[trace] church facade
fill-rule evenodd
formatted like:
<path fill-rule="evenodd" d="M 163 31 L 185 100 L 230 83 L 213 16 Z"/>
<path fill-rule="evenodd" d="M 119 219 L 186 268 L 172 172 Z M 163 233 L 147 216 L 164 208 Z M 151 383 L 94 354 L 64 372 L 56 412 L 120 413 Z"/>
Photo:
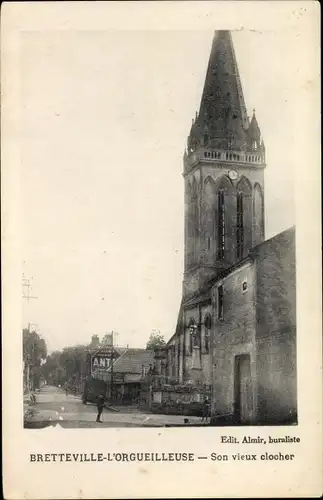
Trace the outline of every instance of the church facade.
<path fill-rule="evenodd" d="M 264 174 L 266 167 L 266 153 L 264 143 L 254 110 L 250 120 L 247 112 L 231 35 L 229 31 L 217 31 L 214 36 L 200 106 L 192 123 L 184 155 L 185 217 L 185 247 L 183 292 L 176 330 L 165 348 L 156 353 L 158 372 L 181 384 L 210 387 L 212 414 L 219 419 L 240 424 L 261 423 L 269 424 L 297 422 L 295 246 L 295 229 L 291 228 L 265 241 L 265 219 Z"/>

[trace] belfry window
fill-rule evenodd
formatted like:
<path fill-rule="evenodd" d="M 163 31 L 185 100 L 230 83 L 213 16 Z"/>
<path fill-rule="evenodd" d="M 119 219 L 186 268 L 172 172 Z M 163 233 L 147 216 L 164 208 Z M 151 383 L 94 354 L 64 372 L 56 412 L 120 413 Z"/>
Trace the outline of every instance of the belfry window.
<path fill-rule="evenodd" d="M 204 334 L 204 349 L 207 354 L 209 352 L 210 342 L 210 338 L 212 323 L 211 317 L 208 315 L 207 315 L 204 322 L 205 329 Z"/>
<path fill-rule="evenodd" d="M 225 219 L 224 196 L 224 190 L 220 190 L 218 193 L 218 256 L 219 260 L 224 258 L 225 243 Z"/>
<path fill-rule="evenodd" d="M 238 192 L 237 197 L 237 258 L 240 259 L 243 257 L 244 241 L 244 237 L 243 216 L 243 194 L 242 192 Z"/>
<path fill-rule="evenodd" d="M 223 319 L 224 300 L 223 285 L 219 285 L 221 286 L 218 286 L 218 317 L 219 319 Z"/>
<path fill-rule="evenodd" d="M 198 247 L 198 209 L 197 200 L 196 198 L 193 202 L 193 255 L 194 261 L 195 261 L 197 257 Z"/>

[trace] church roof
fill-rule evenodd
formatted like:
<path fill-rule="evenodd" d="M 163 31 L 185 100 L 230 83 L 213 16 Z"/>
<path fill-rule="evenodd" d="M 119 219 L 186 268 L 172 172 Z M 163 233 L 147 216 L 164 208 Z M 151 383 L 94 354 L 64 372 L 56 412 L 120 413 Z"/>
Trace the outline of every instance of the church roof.
<path fill-rule="evenodd" d="M 296 227 L 295 225 L 292 226 L 264 241 L 250 249 L 249 253 L 252 258 L 254 258 L 258 256 L 260 252 L 261 252 L 265 249 L 271 245 L 277 246 L 281 246 L 282 250 L 283 251 L 288 248 L 289 244 L 295 241 L 295 237 Z"/>
<path fill-rule="evenodd" d="M 202 288 L 193 296 L 183 303 L 182 307 L 184 308 L 200 303 L 209 299 L 210 297 L 210 291 L 215 284 L 228 276 L 237 269 L 249 262 L 253 262 L 260 252 L 267 247 L 271 245 L 277 245 L 282 247 L 282 253 L 285 246 L 287 248 L 291 240 L 295 239 L 295 226 L 293 226 L 264 241 L 258 245 L 249 250 L 249 254 L 243 259 L 237 262 L 230 267 L 218 273 L 212 278 L 207 281 L 203 288 Z"/>

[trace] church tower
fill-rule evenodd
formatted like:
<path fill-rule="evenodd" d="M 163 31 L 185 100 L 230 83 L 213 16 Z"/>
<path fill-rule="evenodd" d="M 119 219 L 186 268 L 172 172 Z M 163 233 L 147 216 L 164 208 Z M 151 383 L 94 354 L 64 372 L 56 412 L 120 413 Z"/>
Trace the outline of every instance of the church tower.
<path fill-rule="evenodd" d="M 183 301 L 202 292 L 208 280 L 218 277 L 222 272 L 247 256 L 250 249 L 264 240 L 264 183 L 265 149 L 254 109 L 251 121 L 248 117 L 231 35 L 229 31 L 217 31 L 214 35 L 200 107 L 192 123 L 184 156 L 185 210 L 185 262 L 183 288 Z"/>

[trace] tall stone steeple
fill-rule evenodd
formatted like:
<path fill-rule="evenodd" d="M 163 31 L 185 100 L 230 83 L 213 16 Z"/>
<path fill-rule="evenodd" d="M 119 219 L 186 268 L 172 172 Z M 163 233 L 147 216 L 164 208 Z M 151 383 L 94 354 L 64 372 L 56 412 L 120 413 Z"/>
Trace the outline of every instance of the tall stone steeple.
<path fill-rule="evenodd" d="M 264 144 L 254 109 L 251 121 L 249 121 L 231 35 L 230 31 L 217 31 L 214 35 L 199 110 L 193 120 L 187 142 L 187 150 L 184 155 L 185 201 L 185 250 L 184 297 L 195 293 L 205 286 L 206 281 L 232 266 L 247 255 L 252 246 L 264 240 L 264 184 L 265 150 Z"/>
<path fill-rule="evenodd" d="M 199 111 L 192 125 L 188 141 L 188 151 L 192 152 L 200 146 L 206 146 L 220 149 L 246 151 L 251 150 L 251 144 L 249 134 L 250 125 L 245 104 L 240 78 L 231 35 L 230 31 L 217 31 L 214 35 Z"/>

